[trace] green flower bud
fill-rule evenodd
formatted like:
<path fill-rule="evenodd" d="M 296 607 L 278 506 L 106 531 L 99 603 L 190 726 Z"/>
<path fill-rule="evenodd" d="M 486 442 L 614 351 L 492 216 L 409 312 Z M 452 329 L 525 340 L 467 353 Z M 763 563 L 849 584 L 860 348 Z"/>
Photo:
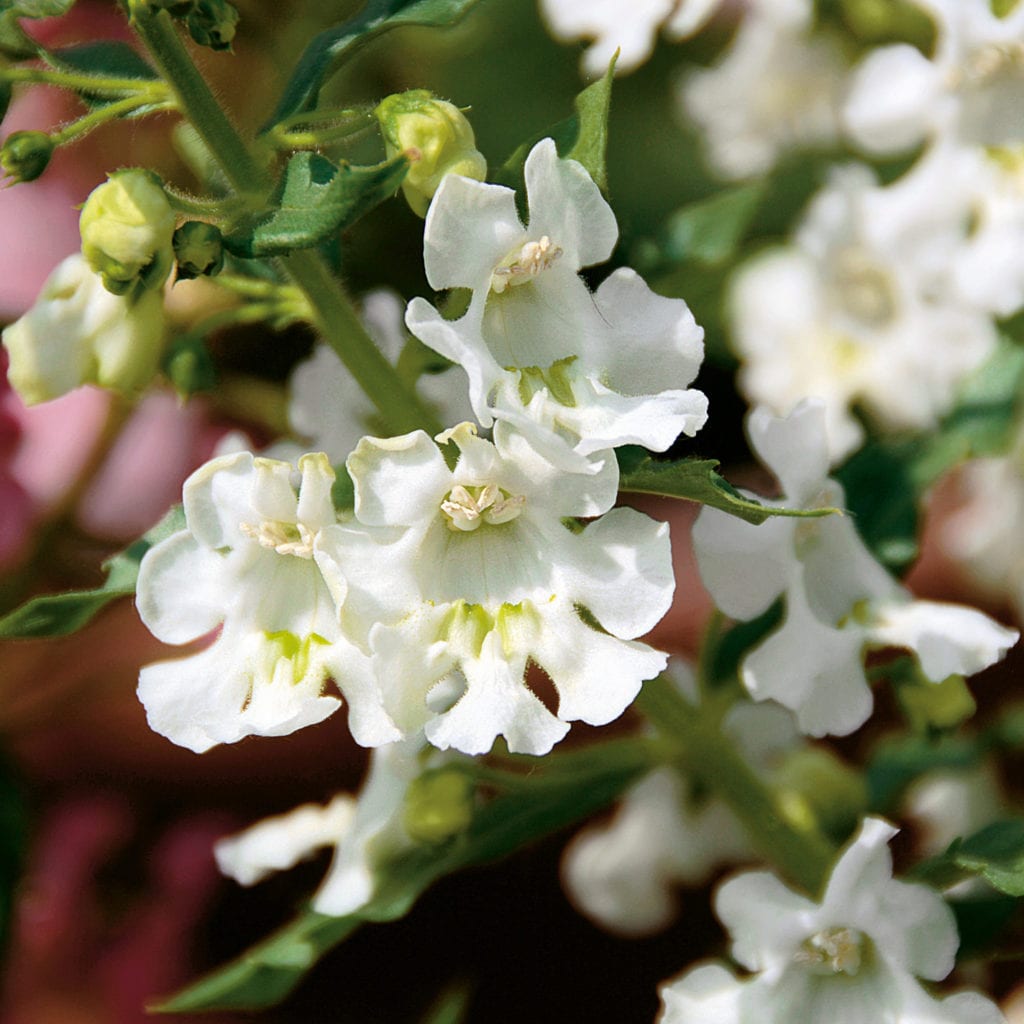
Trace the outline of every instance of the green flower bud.
<path fill-rule="evenodd" d="M 428 90 L 412 90 L 386 97 L 374 111 L 382 129 L 388 158 L 403 152 L 410 161 L 410 168 L 401 188 L 413 212 L 424 217 L 431 201 L 445 174 L 454 173 L 482 181 L 487 173 L 486 160 L 476 148 L 472 126 L 461 111 L 450 102 L 436 99 Z"/>
<path fill-rule="evenodd" d="M 221 232 L 216 225 L 199 221 L 188 221 L 180 226 L 173 235 L 173 246 L 178 269 L 177 276 L 179 280 L 187 280 L 202 276 L 213 276 L 221 271 L 224 261 L 223 240 Z"/>
<path fill-rule="evenodd" d="M 439 844 L 465 831 L 471 822 L 473 814 L 473 783 L 465 773 L 455 770 L 441 770 L 420 777 L 412 782 L 406 794 L 403 824 L 411 838 L 422 843 Z"/>
<path fill-rule="evenodd" d="M 101 275 L 105 288 L 117 295 L 161 288 L 175 260 L 172 242 L 175 225 L 175 215 L 157 177 L 144 169 L 129 169 L 112 174 L 108 181 L 94 189 L 84 205 L 80 218 L 82 251 L 92 269 Z"/>
<path fill-rule="evenodd" d="M 185 334 L 177 337 L 171 344 L 163 360 L 162 368 L 178 395 L 185 399 L 198 392 L 211 391 L 216 387 L 218 380 L 215 366 L 202 339 L 190 334 Z"/>
<path fill-rule="evenodd" d="M 53 399 L 83 384 L 97 384 L 131 396 L 145 389 L 157 371 L 165 330 L 162 291 L 147 291 L 133 301 L 110 293 L 79 253 L 62 261 L 47 280 L 33 308 L 3 331 L 2 341 L 9 354 L 9 382 L 28 405 Z"/>
<path fill-rule="evenodd" d="M 49 135 L 42 131 L 25 130 L 14 132 L 6 138 L 0 150 L 0 166 L 5 174 L 17 182 L 26 182 L 34 180 L 40 176 L 47 167 L 55 147 Z"/>
<path fill-rule="evenodd" d="M 193 40 L 198 44 L 217 51 L 230 49 L 240 15 L 233 5 L 225 0 L 195 0 L 186 19 L 186 25 Z"/>
<path fill-rule="evenodd" d="M 976 703 L 962 676 L 952 676 L 937 685 L 927 681 L 899 685 L 897 689 L 898 699 L 913 728 L 918 732 L 946 731 L 954 729 L 972 716 L 976 710 Z"/>
<path fill-rule="evenodd" d="M 799 827 L 809 828 L 818 827 L 825 835 L 841 840 L 846 838 L 855 828 L 863 814 L 867 813 L 868 797 L 866 784 L 861 775 L 826 748 L 808 747 L 791 753 L 772 777 L 772 784 L 784 813 L 791 822 Z"/>

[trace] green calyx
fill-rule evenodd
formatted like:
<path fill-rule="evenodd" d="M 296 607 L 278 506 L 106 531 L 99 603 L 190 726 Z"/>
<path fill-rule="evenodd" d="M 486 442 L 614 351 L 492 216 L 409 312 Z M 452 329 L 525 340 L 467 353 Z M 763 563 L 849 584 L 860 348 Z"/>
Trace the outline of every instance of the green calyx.
<path fill-rule="evenodd" d="M 55 145 L 49 135 L 42 131 L 26 130 L 14 132 L 6 138 L 0 150 L 0 165 L 5 175 L 11 178 L 15 183 L 32 181 L 38 178 L 45 170 L 55 149 Z"/>
<path fill-rule="evenodd" d="M 177 267 L 177 279 L 182 280 L 192 279 L 202 276 L 213 276 L 219 273 L 223 267 L 224 261 L 223 237 L 220 230 L 216 225 L 200 221 L 188 221 L 180 226 L 174 233 L 172 241 Z"/>
<path fill-rule="evenodd" d="M 470 777 L 458 769 L 442 769 L 424 775 L 413 781 L 407 791 L 403 813 L 403 824 L 410 837 L 420 843 L 435 845 L 445 842 L 464 832 L 472 822 L 474 803 L 474 787 Z"/>
<path fill-rule="evenodd" d="M 526 406 L 541 389 L 546 389 L 553 399 L 569 409 L 577 405 L 568 370 L 578 356 L 569 356 L 555 362 L 546 368 L 531 366 L 518 368 L 519 378 L 518 386 L 521 401 Z M 514 372 L 517 368 L 511 368 Z"/>

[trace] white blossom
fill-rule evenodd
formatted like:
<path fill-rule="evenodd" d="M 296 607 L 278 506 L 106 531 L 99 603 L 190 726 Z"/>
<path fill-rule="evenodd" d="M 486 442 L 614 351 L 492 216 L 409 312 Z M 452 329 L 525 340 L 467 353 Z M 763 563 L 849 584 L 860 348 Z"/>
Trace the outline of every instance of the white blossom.
<path fill-rule="evenodd" d="M 731 45 L 711 68 L 691 71 L 681 80 L 679 97 L 683 110 L 702 130 L 710 167 L 723 178 L 738 179 L 767 174 L 786 151 L 796 148 L 827 147 L 839 138 L 839 116 L 846 71 L 840 48 L 832 38 L 813 31 L 813 5 L 810 0 L 750 0 Z"/>
<path fill-rule="evenodd" d="M 958 938 L 952 913 L 938 894 L 922 885 L 894 880 L 888 842 L 898 831 L 880 818 L 868 818 L 835 864 L 820 903 L 798 894 L 767 872 L 747 872 L 727 882 L 717 891 L 716 911 L 732 937 L 731 957 L 751 976 L 741 980 L 720 964 L 701 965 L 662 988 L 662 1024 L 790 1024 L 794 1022 L 842 1021 L 846 1024 L 998 1024 L 1004 1019 L 995 1005 L 977 993 L 960 993 L 940 1000 L 931 996 L 917 979 L 940 981 L 953 967 Z"/>
<path fill-rule="evenodd" d="M 617 50 L 616 73 L 626 73 L 641 65 L 652 53 L 659 28 L 671 39 L 682 39 L 697 33 L 721 5 L 722 0 L 610 0 L 540 0 L 541 12 L 552 34 L 560 40 L 592 39 L 581 60 L 583 72 L 593 77 L 603 74 Z"/>
<path fill-rule="evenodd" d="M 773 699 L 796 712 L 801 730 L 814 736 L 851 733 L 870 716 L 873 700 L 863 669 L 863 653 L 871 647 L 900 647 L 915 652 L 923 674 L 934 683 L 956 674 L 971 675 L 998 661 L 1019 636 L 970 607 L 915 600 L 870 556 L 849 516 L 835 515 L 812 519 L 773 518 L 757 527 L 713 509 L 703 509 L 692 533 L 702 578 L 720 608 L 734 618 L 747 621 L 763 613 L 780 597 L 785 597 L 784 621 L 746 656 L 740 670 L 744 684 L 755 700 Z M 760 407 L 747 420 L 752 447 L 780 481 L 784 493 L 779 503 L 795 509 L 842 508 L 844 497 L 841 486 L 827 477 L 828 458 L 824 440 L 824 410 L 820 402 L 809 400 L 800 404 L 786 419 L 777 419 Z"/>
<path fill-rule="evenodd" d="M 601 725 L 617 717 L 634 698 L 642 682 L 664 668 L 666 657 L 633 639 L 649 630 L 667 610 L 674 590 L 667 527 L 627 508 L 608 512 L 617 490 L 617 468 L 609 453 L 592 457 L 592 473 L 570 474 L 550 465 L 520 436 L 509 432 L 498 447 L 476 436 L 467 422 L 439 438 L 456 445 L 460 457 L 451 470 L 437 445 L 421 431 L 390 439 L 364 438 L 346 463 L 355 486 L 355 521 L 327 533 L 324 550 L 344 572 L 349 587 L 342 616 L 358 617 L 349 634 L 365 631 L 380 690 L 381 734 L 360 742 L 382 743 L 423 728 L 434 745 L 476 754 L 489 750 L 497 735 L 505 736 L 512 751 L 544 754 L 564 735 L 573 719 Z M 559 695 L 557 715 L 548 710 L 524 682 L 530 662 L 549 675 Z M 577 533 L 563 519 L 602 516 Z M 590 626 L 579 611 L 584 608 L 601 627 Z"/>
<path fill-rule="evenodd" d="M 488 428 L 495 418 L 524 433 L 552 459 L 572 471 L 586 470 L 588 455 L 631 442 L 662 452 L 682 433 L 692 436 L 707 420 L 706 396 L 687 387 L 697 373 L 703 352 L 702 334 L 684 301 L 659 297 L 629 268 L 616 269 L 592 295 L 577 272 L 608 258 L 618 237 L 614 214 L 581 164 L 558 158 L 552 139 L 536 144 L 525 162 L 525 178 L 530 214 L 527 228 L 519 222 L 513 190 L 452 175 L 443 180 L 427 214 L 423 255 L 428 280 L 434 289 L 469 288 L 473 292 L 468 311 L 458 320 L 448 321 L 422 297 L 409 303 L 406 321 L 411 331 L 437 352 L 460 364 L 468 374 L 471 405 L 480 424 Z"/>
<path fill-rule="evenodd" d="M 185 644 L 220 629 L 213 644 L 187 657 L 148 665 L 141 670 L 138 692 L 153 730 L 197 752 L 250 735 L 283 735 L 326 718 L 341 704 L 338 698 L 323 692 L 335 658 L 351 661 L 359 654 L 341 638 L 336 598 L 344 595 L 345 583 L 332 560 L 324 560 L 320 553 L 322 533 L 336 518 L 330 495 L 334 474 L 324 453 L 305 455 L 300 461 L 301 484 L 297 496 L 291 484 L 292 465 L 243 452 L 214 459 L 189 476 L 182 493 L 187 526 L 147 551 L 140 567 L 136 599 L 141 619 L 158 638 L 170 644 Z"/>
<path fill-rule="evenodd" d="M 1019 114 L 1024 94 L 1024 9 L 1018 5 L 1003 18 L 994 14 L 990 0 L 914 0 L 933 19 L 938 34 L 931 57 L 906 43 L 873 49 L 854 72 L 844 114 L 847 130 L 856 141 L 873 152 L 884 153 L 907 149 L 927 140 L 945 139 L 977 146 L 1011 145 L 1024 139 Z"/>
<path fill-rule="evenodd" d="M 677 887 L 701 885 L 718 867 L 754 858 L 754 851 L 742 826 L 725 803 L 713 795 L 688 793 L 683 777 L 673 768 L 663 768 L 649 774 L 627 792 L 610 822 L 585 829 L 567 847 L 562 866 L 563 882 L 573 902 L 592 920 L 611 931 L 628 936 L 648 935 L 671 924 L 678 911 Z M 776 705 L 737 703 L 723 721 L 723 731 L 761 775 L 798 739 L 791 714 Z M 696 683 L 691 670 L 683 662 L 671 661 L 668 669 L 679 689 L 691 700 L 696 698 Z"/>
<path fill-rule="evenodd" d="M 741 389 L 754 402 L 767 404 L 781 416 L 802 398 L 816 396 L 825 402 L 829 449 L 836 462 L 861 445 L 865 431 L 851 409 L 858 404 L 885 429 L 929 428 L 951 407 L 962 380 L 994 350 L 998 334 L 990 315 L 959 292 L 952 275 L 967 246 L 966 226 L 973 211 L 977 177 L 985 172 L 981 157 L 964 151 L 939 151 L 894 185 L 878 187 L 870 170 L 856 165 L 835 172 L 828 186 L 814 198 L 790 246 L 768 250 L 742 266 L 733 279 L 728 298 L 733 343 L 743 363 L 738 378 Z"/>

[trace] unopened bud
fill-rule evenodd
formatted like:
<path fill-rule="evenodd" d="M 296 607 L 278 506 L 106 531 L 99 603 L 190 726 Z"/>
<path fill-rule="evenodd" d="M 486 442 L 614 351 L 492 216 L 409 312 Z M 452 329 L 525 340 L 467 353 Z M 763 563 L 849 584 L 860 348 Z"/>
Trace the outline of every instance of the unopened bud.
<path fill-rule="evenodd" d="M 216 225 L 199 221 L 188 221 L 180 226 L 173 235 L 173 246 L 178 269 L 177 276 L 179 280 L 187 280 L 202 276 L 213 276 L 221 271 L 224 261 L 223 241 L 221 232 Z"/>
<path fill-rule="evenodd" d="M 185 399 L 196 393 L 213 390 L 217 384 L 218 380 L 215 366 L 202 339 L 190 334 L 185 334 L 177 337 L 170 345 L 163 361 L 162 368 L 178 395 Z"/>
<path fill-rule="evenodd" d="M 239 14 L 235 7 L 226 0 L 195 0 L 186 17 L 186 26 L 193 40 L 198 44 L 218 51 L 230 49 L 239 19 Z"/>
<path fill-rule="evenodd" d="M 172 241 L 175 225 L 175 215 L 157 177 L 146 170 L 130 169 L 117 172 L 90 194 L 80 216 L 82 251 L 91 266 L 102 278 L 104 286 L 114 294 L 123 295 L 134 290 L 144 291 L 159 288 L 167 278 L 174 261 Z"/>
<path fill-rule="evenodd" d="M 0 150 L 0 169 L 15 182 L 26 182 L 34 180 L 40 176 L 47 167 L 55 147 L 49 135 L 44 132 L 35 130 L 15 131 L 6 138 Z"/>
<path fill-rule="evenodd" d="M 473 783 L 465 773 L 455 770 L 443 770 L 427 774 L 413 781 L 406 794 L 404 813 L 404 825 L 411 838 L 422 843 L 439 844 L 465 831 L 471 822 L 473 814 Z"/>
<path fill-rule="evenodd" d="M 976 703 L 962 676 L 952 676 L 938 684 L 924 681 L 899 685 L 896 691 L 899 701 L 913 728 L 920 732 L 948 731 L 953 729 L 971 717 L 976 712 Z"/>
<path fill-rule="evenodd" d="M 801 827 L 815 826 L 828 836 L 843 838 L 849 835 L 867 810 L 868 798 L 866 785 L 859 773 L 824 748 L 808 747 L 791 753 L 773 775 L 772 782 L 784 811 L 793 823 Z"/>
<path fill-rule="evenodd" d="M 382 129 L 388 158 L 402 153 L 410 160 L 410 167 L 402 186 L 403 192 L 411 208 L 420 216 L 425 216 L 431 200 L 445 175 L 454 173 L 482 181 L 487 173 L 486 160 L 476 148 L 473 129 L 464 114 L 452 103 L 437 99 L 428 90 L 412 90 L 386 97 L 374 111 Z"/>

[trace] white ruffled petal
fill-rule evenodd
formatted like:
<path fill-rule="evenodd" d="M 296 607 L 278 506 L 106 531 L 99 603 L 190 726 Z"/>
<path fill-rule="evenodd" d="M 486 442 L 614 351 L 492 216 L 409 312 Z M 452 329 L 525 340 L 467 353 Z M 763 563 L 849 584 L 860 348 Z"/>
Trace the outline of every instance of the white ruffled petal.
<path fill-rule="evenodd" d="M 663 1003 L 663 1012 L 658 1024 L 747 1024 L 741 1009 L 741 996 L 747 983 L 739 981 L 730 971 L 717 964 L 695 967 L 681 978 L 662 987 L 659 992 Z"/>
<path fill-rule="evenodd" d="M 215 458 L 197 469 L 183 484 L 183 505 L 189 530 L 200 544 L 214 550 L 237 545 L 243 535 L 240 531 L 241 524 L 254 518 L 251 502 L 254 458 L 251 453 L 243 451 Z"/>
<path fill-rule="evenodd" d="M 818 506 L 823 486 L 827 481 L 830 462 L 825 425 L 825 404 L 816 398 L 800 402 L 785 418 L 774 417 L 765 406 L 758 406 L 747 419 L 747 430 L 752 446 L 766 467 L 772 471 L 781 483 L 787 505 L 799 508 L 812 508 Z"/>

